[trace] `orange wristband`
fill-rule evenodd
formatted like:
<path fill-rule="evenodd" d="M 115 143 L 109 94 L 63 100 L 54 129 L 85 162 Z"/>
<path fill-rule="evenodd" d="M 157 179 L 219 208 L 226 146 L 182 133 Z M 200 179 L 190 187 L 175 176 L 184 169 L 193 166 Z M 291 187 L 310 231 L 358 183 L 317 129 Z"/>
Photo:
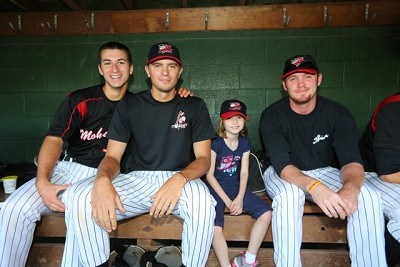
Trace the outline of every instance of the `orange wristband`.
<path fill-rule="evenodd" d="M 317 185 L 321 183 L 322 182 L 318 180 L 314 182 L 307 188 L 308 193 L 309 191 L 310 193 L 312 189 Z"/>

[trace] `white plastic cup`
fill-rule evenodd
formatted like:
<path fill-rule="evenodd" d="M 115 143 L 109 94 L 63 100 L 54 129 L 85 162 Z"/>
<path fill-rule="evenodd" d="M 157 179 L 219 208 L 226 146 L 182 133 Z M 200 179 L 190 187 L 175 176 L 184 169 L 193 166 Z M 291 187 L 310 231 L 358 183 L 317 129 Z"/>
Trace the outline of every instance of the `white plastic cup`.
<path fill-rule="evenodd" d="M 0 179 L 3 181 L 4 191 L 6 194 L 10 194 L 16 190 L 16 188 L 17 180 L 18 176 L 7 176 Z"/>

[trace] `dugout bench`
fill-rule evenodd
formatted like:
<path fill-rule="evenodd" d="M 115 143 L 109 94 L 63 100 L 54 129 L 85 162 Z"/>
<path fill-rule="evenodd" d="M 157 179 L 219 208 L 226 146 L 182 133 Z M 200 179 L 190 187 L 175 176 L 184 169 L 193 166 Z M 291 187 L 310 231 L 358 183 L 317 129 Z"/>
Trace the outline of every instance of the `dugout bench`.
<path fill-rule="evenodd" d="M 303 266 L 311 267 L 318 266 L 324 267 L 337 266 L 343 267 L 350 266 L 350 260 L 348 254 L 346 231 L 346 221 L 328 218 L 317 205 L 306 201 L 303 219 L 303 231 L 302 258 Z M 118 222 L 118 228 L 110 234 L 112 241 L 130 242 L 125 245 L 137 244 L 148 250 L 156 250 L 159 246 L 175 244 L 179 246 L 182 230 L 181 220 L 174 216 L 170 216 L 157 219 L 146 214 Z M 37 224 L 34 241 L 28 258 L 27 267 L 56 267 L 60 266 L 66 230 L 64 220 L 64 215 L 60 213 L 54 213 L 44 216 Z M 248 215 L 231 216 L 226 214 L 224 233 L 228 244 L 231 258 L 246 248 L 250 233 L 254 220 Z M 274 266 L 273 257 L 272 231 L 270 227 L 258 255 L 260 266 Z M 207 266 L 212 267 L 220 266 L 212 249 L 208 259 Z M 4 201 L 7 196 L 1 189 L 0 194 L 0 202 Z M 262 196 L 270 205 L 271 203 L 267 196 Z"/>

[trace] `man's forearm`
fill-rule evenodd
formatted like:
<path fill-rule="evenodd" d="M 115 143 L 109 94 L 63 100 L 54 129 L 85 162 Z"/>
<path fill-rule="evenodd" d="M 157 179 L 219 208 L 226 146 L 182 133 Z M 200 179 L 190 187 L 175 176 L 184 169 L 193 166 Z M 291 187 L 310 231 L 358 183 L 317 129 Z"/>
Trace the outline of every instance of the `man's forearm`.
<path fill-rule="evenodd" d="M 46 136 L 41 147 L 38 157 L 37 182 L 50 182 L 51 177 L 55 166 L 57 163 L 62 150 L 63 142 L 62 137 L 52 136 Z"/>
<path fill-rule="evenodd" d="M 398 172 L 396 173 L 384 175 L 380 175 L 380 179 L 386 182 L 395 183 L 400 184 L 400 172 Z"/>
<path fill-rule="evenodd" d="M 311 177 L 306 175 L 299 169 L 293 165 L 287 165 L 282 171 L 280 175 L 281 178 L 287 182 L 297 185 L 297 186 L 303 188 L 301 189 L 307 190 L 308 186 L 314 182 L 315 182 L 315 179 Z"/>
<path fill-rule="evenodd" d="M 360 191 L 365 179 L 365 174 L 364 169 L 362 165 L 358 163 L 350 163 L 348 164 L 347 164 L 341 168 L 341 178 L 344 184 L 343 188 L 344 187 L 349 188 L 356 189 Z"/>
<path fill-rule="evenodd" d="M 188 181 L 201 177 L 207 173 L 210 167 L 210 158 L 208 157 L 199 157 L 188 165 L 188 166 L 181 171 L 181 172 L 185 177 Z"/>
<path fill-rule="evenodd" d="M 112 157 L 105 156 L 99 165 L 97 172 L 96 179 L 102 177 L 106 177 L 112 181 L 120 172 L 120 165 L 118 161 Z"/>

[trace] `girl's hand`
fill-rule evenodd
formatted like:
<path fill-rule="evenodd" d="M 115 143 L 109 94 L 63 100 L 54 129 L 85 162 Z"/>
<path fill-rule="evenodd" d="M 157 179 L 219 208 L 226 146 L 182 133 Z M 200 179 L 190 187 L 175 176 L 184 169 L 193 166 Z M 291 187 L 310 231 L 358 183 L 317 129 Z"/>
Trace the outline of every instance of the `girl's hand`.
<path fill-rule="evenodd" d="M 231 206 L 229 207 L 230 213 L 230 215 L 240 215 L 243 211 L 243 200 L 237 198 L 233 200 Z"/>

